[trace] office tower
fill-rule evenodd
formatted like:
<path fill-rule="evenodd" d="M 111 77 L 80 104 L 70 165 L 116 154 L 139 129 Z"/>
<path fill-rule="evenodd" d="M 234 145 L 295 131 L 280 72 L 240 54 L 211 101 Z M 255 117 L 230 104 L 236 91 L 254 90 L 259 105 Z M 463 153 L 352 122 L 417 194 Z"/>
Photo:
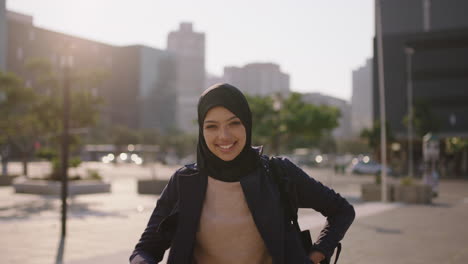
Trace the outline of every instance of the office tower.
<path fill-rule="evenodd" d="M 176 63 L 175 67 L 176 69 L 176 121 L 178 129 L 187 132 L 196 132 L 197 107 L 198 99 L 205 88 L 205 37 L 204 33 L 195 32 L 191 23 L 181 23 L 179 29 L 169 33 L 167 43 L 167 50 L 174 55 Z"/>
<path fill-rule="evenodd" d="M 407 128 L 403 120 L 409 111 L 408 104 L 416 108 L 430 108 L 431 120 L 435 123 L 432 130 L 459 136 L 468 132 L 468 86 L 468 56 L 468 17 L 465 12 L 468 8 L 468 1 L 452 0 L 424 0 L 418 1 L 393 0 L 382 2 L 383 61 L 387 120 L 390 127 L 397 138 L 404 139 L 408 137 Z M 373 115 L 376 120 L 380 118 L 377 67 L 376 45 L 374 46 L 373 81 Z M 407 101 L 409 91 L 413 94 L 412 102 Z"/>
<path fill-rule="evenodd" d="M 372 106 L 372 59 L 367 59 L 365 65 L 360 67 L 352 72 L 352 87 L 351 110 L 351 122 L 352 132 L 353 136 L 358 137 L 360 133 L 363 129 L 372 127 L 372 122 L 373 118 L 372 111 L 373 111 Z"/>
<path fill-rule="evenodd" d="M 233 84 L 247 94 L 253 95 L 266 96 L 279 93 L 286 97 L 290 90 L 290 78 L 288 74 L 281 72 L 279 65 L 272 63 L 251 63 L 241 67 L 236 67 L 232 66 L 224 68 L 224 74 L 223 79 L 227 82 Z"/>

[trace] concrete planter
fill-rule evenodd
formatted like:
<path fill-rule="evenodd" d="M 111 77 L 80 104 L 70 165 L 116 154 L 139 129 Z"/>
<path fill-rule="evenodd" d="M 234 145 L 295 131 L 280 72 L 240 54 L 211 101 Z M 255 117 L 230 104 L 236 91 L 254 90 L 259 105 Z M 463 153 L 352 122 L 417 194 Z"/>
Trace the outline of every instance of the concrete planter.
<path fill-rule="evenodd" d="M 366 184 L 362 184 L 361 187 L 361 196 L 362 200 L 367 201 L 380 201 L 382 200 L 382 196 L 381 192 L 382 188 L 380 184 L 370 183 Z M 388 184 L 387 187 L 388 200 L 390 201 L 394 201 L 394 187 L 392 184 Z"/>
<path fill-rule="evenodd" d="M 421 184 L 416 184 L 414 185 L 399 185 L 395 186 L 395 200 L 399 202 L 410 203 L 422 204 L 426 204 L 431 203 L 432 199 L 432 190 L 430 186 Z"/>
<path fill-rule="evenodd" d="M 168 180 L 152 179 L 139 179 L 137 185 L 139 195 L 140 194 L 150 194 L 157 195 L 161 194 L 168 182 Z"/>
<path fill-rule="evenodd" d="M 18 177 L 18 175 L 11 175 L 1 176 L 0 174 L 0 186 L 10 186 L 12 183 L 14 179 Z"/>
<path fill-rule="evenodd" d="M 24 177 L 19 177 L 12 183 L 16 193 L 23 193 L 45 195 L 61 195 L 61 182 L 56 181 L 42 180 L 34 180 L 28 179 Z M 109 183 L 98 180 L 81 180 L 77 181 L 68 181 L 68 194 L 71 195 L 91 194 L 102 193 L 109 193 L 111 188 L 111 184 Z"/>

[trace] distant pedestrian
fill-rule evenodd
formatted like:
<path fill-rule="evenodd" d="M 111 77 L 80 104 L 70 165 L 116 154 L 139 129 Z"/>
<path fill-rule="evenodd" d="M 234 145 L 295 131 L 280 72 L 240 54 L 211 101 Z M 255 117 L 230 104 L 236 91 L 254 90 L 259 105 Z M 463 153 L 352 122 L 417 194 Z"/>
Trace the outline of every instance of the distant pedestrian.
<path fill-rule="evenodd" d="M 430 161 L 423 165 L 423 183 L 430 186 L 432 191 L 432 195 L 433 197 L 437 197 L 438 195 L 439 175 L 435 161 Z"/>
<path fill-rule="evenodd" d="M 202 94 L 198 103 L 198 114 L 199 136 L 197 150 L 197 163 L 184 166 L 175 172 L 161 195 L 146 227 L 130 258 L 131 264 L 147 264 L 160 262 L 166 250 L 170 247 L 168 264 L 265 264 L 328 263 L 335 249 L 356 216 L 353 207 L 343 198 L 332 190 L 311 178 L 303 171 L 286 158 L 274 158 L 281 170 L 275 169 L 271 159 L 261 153 L 260 149 L 251 146 L 252 116 L 247 100 L 237 88 L 228 84 L 219 84 L 211 87 Z M 327 217 L 327 222 L 314 244 L 304 248 L 299 232 L 291 222 L 297 210 L 293 205 L 302 208 L 313 208 Z M 271 177 L 281 174 L 280 178 Z"/>

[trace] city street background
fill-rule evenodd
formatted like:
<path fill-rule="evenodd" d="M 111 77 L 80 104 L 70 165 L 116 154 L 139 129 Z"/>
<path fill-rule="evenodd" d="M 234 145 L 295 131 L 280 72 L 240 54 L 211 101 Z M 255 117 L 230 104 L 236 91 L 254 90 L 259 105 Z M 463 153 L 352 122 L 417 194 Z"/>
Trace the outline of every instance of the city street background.
<path fill-rule="evenodd" d="M 468 263 L 468 230 L 465 223 L 468 218 L 468 180 L 442 180 L 440 187 L 440 195 L 429 205 L 408 205 L 396 203 L 364 202 L 360 201 L 360 184 L 374 181 L 373 176 L 335 174 L 331 169 L 305 169 L 312 177 L 333 188 L 347 198 L 355 207 L 357 214 L 356 219 L 342 242 L 343 248 L 339 263 L 345 264 L 360 263 Z M 136 179 L 156 177 L 163 179 L 169 177 L 178 168 L 159 165 L 141 166 L 126 164 L 113 165 L 94 162 L 86 162 L 79 169 L 96 168 L 104 177 L 112 183 L 112 193 L 105 194 L 80 195 L 69 199 L 68 227 L 64 253 L 64 263 L 69 264 L 128 263 L 128 258 L 147 222 L 157 200 L 156 195 L 138 195 L 136 188 Z M 12 187 L 0 187 L 0 247 L 1 263 L 41 264 L 46 263 L 55 263 L 60 240 L 60 197 L 23 194 L 15 194 Z M 300 223 L 303 228 L 312 228 L 312 235 L 316 237 L 325 220 L 321 215 L 311 210 L 302 210 L 300 214 Z M 50 168 L 47 163 L 35 162 L 30 164 L 31 176 L 39 175 Z M 12 172 L 21 172 L 20 163 L 12 163 L 10 168 Z"/>

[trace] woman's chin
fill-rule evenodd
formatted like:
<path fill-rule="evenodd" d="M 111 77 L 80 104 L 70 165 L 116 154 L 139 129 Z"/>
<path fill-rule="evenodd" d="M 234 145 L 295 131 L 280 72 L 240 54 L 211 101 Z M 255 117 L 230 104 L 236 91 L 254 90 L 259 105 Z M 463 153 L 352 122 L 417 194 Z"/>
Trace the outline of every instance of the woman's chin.
<path fill-rule="evenodd" d="M 234 160 L 239 154 L 241 152 L 237 150 L 233 150 L 229 152 L 221 151 L 217 151 L 215 154 L 217 157 L 224 161 L 230 161 Z"/>
<path fill-rule="evenodd" d="M 216 156 L 224 161 L 230 161 L 234 160 L 237 156 L 237 155 L 232 154 L 220 153 L 217 155 Z"/>

